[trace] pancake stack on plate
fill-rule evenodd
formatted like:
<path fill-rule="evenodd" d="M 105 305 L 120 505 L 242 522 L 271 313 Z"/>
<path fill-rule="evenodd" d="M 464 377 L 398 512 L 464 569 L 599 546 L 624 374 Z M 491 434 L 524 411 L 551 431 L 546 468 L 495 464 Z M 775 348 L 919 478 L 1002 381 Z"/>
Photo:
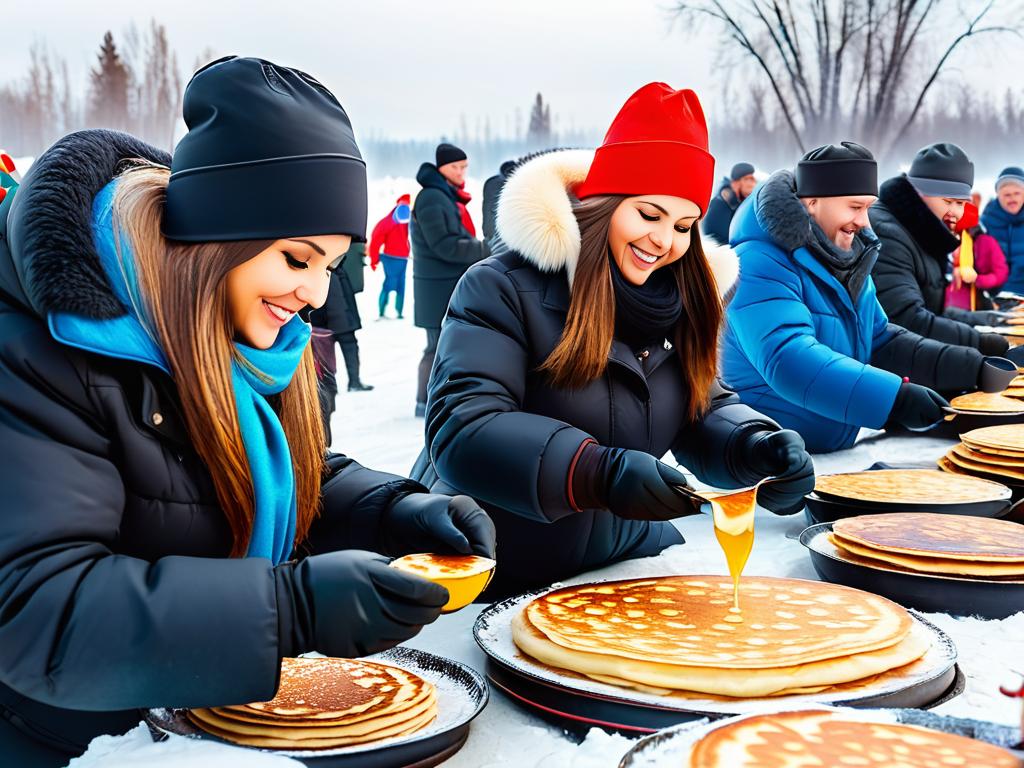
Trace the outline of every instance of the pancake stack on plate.
<path fill-rule="evenodd" d="M 1006 390 L 1002 393 L 1004 396 L 1016 398 L 1024 398 L 1024 375 L 1019 375 L 1011 381 Z"/>
<path fill-rule="evenodd" d="M 938 461 L 940 468 L 948 472 L 971 475 L 1018 485 L 1024 483 L 1024 424 L 1010 424 L 980 428 L 960 435 L 962 443 L 957 444 Z"/>
<path fill-rule="evenodd" d="M 817 692 L 903 667 L 922 657 L 932 646 L 928 631 L 902 607 L 886 599 L 856 589 L 819 582 L 761 577 L 744 577 L 741 583 L 741 615 L 731 611 L 733 585 L 727 576 L 670 576 L 567 587 L 536 597 L 512 620 L 513 641 L 521 651 L 542 663 L 608 683 L 660 694 L 682 691 L 741 698 Z"/>
<path fill-rule="evenodd" d="M 935 575 L 985 579 L 1002 578 L 1024 579 L 1024 526 L 1004 520 L 919 513 L 894 513 L 858 516 L 835 521 L 830 539 L 843 559 L 877 567 Z"/>
<path fill-rule="evenodd" d="M 437 714 L 436 688 L 430 683 L 404 669 L 375 662 L 334 658 L 285 658 L 282 662 L 280 687 L 275 698 L 268 702 L 190 710 L 188 714 L 193 723 L 204 731 L 228 741 L 247 746 L 293 750 L 339 748 L 407 735 L 424 728 Z"/>
<path fill-rule="evenodd" d="M 847 501 L 856 501 L 877 504 L 909 504 L 920 505 L 951 504 L 996 501 L 1008 499 L 1010 494 L 1006 487 L 996 482 L 962 475 L 950 475 L 933 470 L 911 469 L 893 469 L 856 472 L 826 475 L 816 477 L 815 492 L 824 497 Z"/>
<path fill-rule="evenodd" d="M 691 746 L 688 768 L 803 768 L 843 766 L 866 768 L 937 768 L 941 766 L 960 766 L 964 768 L 1021 768 L 1022 762 L 1007 750 L 967 737 L 915 726 L 889 722 L 873 722 L 840 712 L 825 710 L 806 710 L 743 717 L 713 729 Z"/>

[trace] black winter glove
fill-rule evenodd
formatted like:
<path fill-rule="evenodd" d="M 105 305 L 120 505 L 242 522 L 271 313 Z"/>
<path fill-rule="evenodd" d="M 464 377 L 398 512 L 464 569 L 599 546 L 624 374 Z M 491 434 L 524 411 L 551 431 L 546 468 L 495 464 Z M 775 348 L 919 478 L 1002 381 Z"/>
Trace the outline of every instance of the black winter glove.
<path fill-rule="evenodd" d="M 673 485 L 689 487 L 683 474 L 649 454 L 642 451 L 605 447 L 589 442 L 582 450 L 574 468 L 570 483 L 576 505 L 579 509 L 606 508 L 617 516 L 626 519 L 664 521 L 701 512 L 700 504 L 673 489 Z"/>
<path fill-rule="evenodd" d="M 936 392 L 925 387 L 904 381 L 899 389 L 889 416 L 890 421 L 912 430 L 924 430 L 941 422 L 945 415 L 942 409 L 950 404 Z"/>
<path fill-rule="evenodd" d="M 1024 367 L 1024 344 L 1010 349 L 1001 356 L 1005 357 L 1014 362 L 1019 367 Z"/>
<path fill-rule="evenodd" d="M 314 650 L 332 657 L 360 657 L 392 647 L 416 635 L 424 625 L 435 620 L 449 597 L 447 589 L 437 584 L 388 566 L 389 559 L 379 554 L 357 550 L 346 550 L 313 556 L 296 563 L 287 563 L 274 568 L 277 594 L 281 656 L 293 656 Z"/>
<path fill-rule="evenodd" d="M 794 430 L 760 431 L 750 432 L 741 448 L 744 464 L 761 477 L 778 477 L 758 490 L 757 500 L 760 505 L 776 514 L 785 515 L 793 514 L 804 508 L 804 497 L 814 489 L 815 475 L 812 459 L 805 449 L 804 439 Z"/>
<path fill-rule="evenodd" d="M 382 552 L 394 556 L 423 552 L 440 553 L 474 554 L 490 558 L 495 556 L 496 534 L 495 527 L 489 516 L 472 498 L 462 495 L 452 497 L 439 494 L 411 493 L 393 502 L 382 518 L 380 539 Z"/>
<path fill-rule="evenodd" d="M 980 334 L 978 349 L 983 355 L 1000 357 L 1005 355 L 1009 347 L 1007 340 L 1002 335 L 991 333 Z"/>

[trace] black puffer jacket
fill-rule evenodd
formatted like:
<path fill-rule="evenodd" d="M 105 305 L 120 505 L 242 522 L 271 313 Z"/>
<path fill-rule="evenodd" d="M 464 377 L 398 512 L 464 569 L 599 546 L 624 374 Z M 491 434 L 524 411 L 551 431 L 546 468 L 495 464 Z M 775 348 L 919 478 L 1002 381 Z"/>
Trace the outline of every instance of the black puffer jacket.
<path fill-rule="evenodd" d="M 719 387 L 710 411 L 702 421 L 691 423 L 686 415 L 688 396 L 677 353 L 668 343 L 634 353 L 618 339 L 613 343 L 605 375 L 579 390 L 556 389 L 537 369 L 561 338 L 570 301 L 569 281 L 580 247 L 570 234 L 577 229 L 563 185 L 582 180 L 593 153 L 574 151 L 546 155 L 523 166 L 508 180 L 499 202 L 498 231 L 511 250 L 471 268 L 456 288 L 442 331 L 430 383 L 426 423 L 427 454 L 421 456 L 413 475 L 439 490 L 471 492 L 492 517 L 499 531 L 499 565 L 488 593 L 492 598 L 519 592 L 624 558 L 650 555 L 683 540 L 672 524 L 625 520 L 601 509 L 574 511 L 567 497 L 567 480 L 572 460 L 582 442 L 591 437 L 602 445 L 642 450 L 660 458 L 668 451 L 706 483 L 733 488 L 760 479 L 744 473 L 738 462 L 737 435 L 749 429 L 778 429 L 776 425 Z M 716 271 L 722 291 L 735 280 L 737 265 L 732 253 L 725 248 Z M 529 208 L 534 216 L 517 216 Z"/>
<path fill-rule="evenodd" d="M 881 187 L 879 200 L 868 210 L 872 228 L 883 245 L 872 273 L 879 301 L 892 322 L 922 336 L 946 343 L 979 348 L 980 334 L 970 325 L 943 315 L 947 282 L 946 277 L 949 254 L 959 246 L 959 241 L 927 207 L 909 181 L 902 176 L 887 180 Z"/>
<path fill-rule="evenodd" d="M 47 743 L 63 764 L 98 734 L 123 732 L 140 721 L 139 707 L 199 706 L 267 700 L 277 690 L 281 637 L 289 637 L 288 611 L 279 609 L 269 560 L 228 558 L 232 538 L 208 472 L 189 441 L 174 381 L 154 367 L 73 349 L 56 342 L 47 328 L 47 314 L 57 310 L 108 319 L 125 313 L 108 284 L 93 245 L 90 218 L 92 200 L 128 157 L 169 164 L 169 156 L 122 133 L 88 131 L 67 136 L 39 158 L 19 190 L 0 207 L 0 485 L 3 490 L 0 539 L 0 720 L 0 756 L 10 758 L 19 748 L 15 729 Z M 398 494 L 423 488 L 412 481 L 367 469 L 337 454 L 329 459 L 331 474 L 323 487 L 323 511 L 303 548 L 311 553 L 347 547 L 376 549 L 378 517 Z"/>
<path fill-rule="evenodd" d="M 423 163 L 417 174 L 417 180 L 423 188 L 416 198 L 410 222 L 410 236 L 413 260 L 414 306 L 414 322 L 418 328 L 439 328 L 455 285 L 469 266 L 484 258 L 487 254 L 485 244 L 471 235 L 462 224 L 455 190 L 432 163 Z"/>

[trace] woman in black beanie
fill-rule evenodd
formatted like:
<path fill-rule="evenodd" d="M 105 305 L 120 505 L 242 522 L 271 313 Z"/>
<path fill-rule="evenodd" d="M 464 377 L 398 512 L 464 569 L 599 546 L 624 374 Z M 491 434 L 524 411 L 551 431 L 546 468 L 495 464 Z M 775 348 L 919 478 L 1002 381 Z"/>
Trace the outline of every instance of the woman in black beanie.
<path fill-rule="evenodd" d="M 347 457 L 326 453 L 306 324 L 295 313 L 324 303 L 330 273 L 353 240 L 363 240 L 366 220 L 366 172 L 346 112 L 326 88 L 302 72 L 257 59 L 227 57 L 200 69 L 185 91 L 184 116 L 189 129 L 172 158 L 124 133 L 89 131 L 68 135 L 39 158 L 21 187 L 0 208 L 0 482 L 7 493 L 0 528 L 0 745 L 5 765 L 63 766 L 98 734 L 122 732 L 138 722 L 140 708 L 208 706 L 268 700 L 276 692 L 281 658 L 315 650 L 334 656 L 359 656 L 398 644 L 435 619 L 448 596 L 444 588 L 387 567 L 387 556 L 429 550 L 493 555 L 493 525 L 470 498 L 432 495 L 411 480 L 366 469 Z"/>

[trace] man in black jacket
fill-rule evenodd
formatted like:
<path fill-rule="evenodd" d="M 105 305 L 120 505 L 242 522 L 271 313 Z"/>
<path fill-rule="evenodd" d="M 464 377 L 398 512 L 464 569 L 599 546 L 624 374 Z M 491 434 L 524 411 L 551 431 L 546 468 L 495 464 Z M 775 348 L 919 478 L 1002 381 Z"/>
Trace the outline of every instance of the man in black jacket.
<path fill-rule="evenodd" d="M 987 355 L 1023 355 L 1007 351 L 1007 341 L 999 335 L 979 333 L 973 326 L 998 324 L 998 316 L 991 312 L 972 312 L 956 309 L 944 310 L 948 257 L 959 245 L 959 238 L 952 232 L 963 211 L 964 202 L 969 200 L 974 177 L 974 166 L 959 146 L 948 143 L 937 143 L 918 151 L 908 173 L 889 179 L 880 188 L 879 201 L 868 211 L 872 227 L 882 244 L 881 252 L 872 273 L 880 302 L 892 322 L 920 335 L 949 344 L 972 347 Z"/>
<path fill-rule="evenodd" d="M 450 144 L 441 143 L 435 151 L 435 164 L 423 163 L 416 176 L 423 189 L 416 198 L 410 225 L 410 235 L 413 255 L 414 321 L 416 326 L 426 330 L 427 345 L 419 365 L 416 416 L 424 416 L 427 396 L 427 385 L 443 318 L 455 286 L 468 267 L 487 256 L 486 244 L 476 238 L 472 223 L 465 206 L 471 197 L 463 190 L 468 162 L 464 151 Z"/>
<path fill-rule="evenodd" d="M 756 185 L 755 170 L 751 163 L 742 162 L 733 166 L 729 178 L 723 180 L 718 192 L 709 205 L 708 211 L 702 222 L 702 232 L 720 244 L 728 244 L 731 221 L 740 204 L 752 193 Z"/>

